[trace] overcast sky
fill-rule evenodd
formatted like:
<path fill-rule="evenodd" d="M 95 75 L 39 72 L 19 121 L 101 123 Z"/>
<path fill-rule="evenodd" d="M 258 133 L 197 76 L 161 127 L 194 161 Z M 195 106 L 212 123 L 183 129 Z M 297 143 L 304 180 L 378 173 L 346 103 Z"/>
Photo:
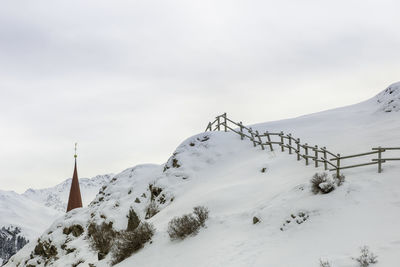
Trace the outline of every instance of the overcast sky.
<path fill-rule="evenodd" d="M 30 187 L 39 188 L 52 186 L 71 176 L 73 169 L 73 149 L 75 141 L 79 142 L 78 172 L 80 177 L 92 177 L 98 174 L 116 173 L 140 163 L 164 163 L 183 140 L 204 130 L 208 121 L 225 111 L 233 118 L 249 124 L 297 116 L 366 100 L 400 79 L 400 1 L 337 0 L 333 1 L 310 0 L 282 1 L 220 1 L 216 0 L 182 1 L 56 0 L 33 1 L 7 0 L 0 4 L 0 189 L 22 192 Z"/>

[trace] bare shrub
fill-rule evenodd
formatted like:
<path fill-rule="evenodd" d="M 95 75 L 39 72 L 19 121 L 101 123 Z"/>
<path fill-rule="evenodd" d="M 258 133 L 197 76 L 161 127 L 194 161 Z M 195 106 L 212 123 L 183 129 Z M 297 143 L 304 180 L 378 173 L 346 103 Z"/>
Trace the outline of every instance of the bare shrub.
<path fill-rule="evenodd" d="M 34 254 L 42 257 L 45 259 L 51 259 L 56 257 L 58 253 L 57 250 L 57 248 L 49 241 L 38 239 L 38 242 L 34 249 Z"/>
<path fill-rule="evenodd" d="M 159 212 L 158 206 L 157 206 L 156 202 L 153 201 L 152 200 L 147 208 L 146 215 L 145 214 L 145 219 L 149 219 L 155 215 Z"/>
<path fill-rule="evenodd" d="M 191 235 L 195 235 L 199 232 L 200 224 L 196 218 L 191 214 L 186 214 L 181 217 L 176 217 L 171 220 L 168 225 L 168 233 L 171 239 L 184 239 L 188 236 Z"/>
<path fill-rule="evenodd" d="M 372 253 L 367 246 L 364 246 L 360 248 L 361 254 L 358 258 L 352 258 L 359 263 L 360 267 L 367 267 L 371 264 L 374 264 L 378 262 L 377 260 L 377 256 Z"/>
<path fill-rule="evenodd" d="M 311 185 L 311 190 L 314 194 L 323 193 L 321 194 L 326 194 L 332 192 L 337 186 L 341 186 L 344 182 L 345 180 L 345 176 L 341 174 L 338 178 L 336 175 L 332 175 L 332 177 L 329 177 L 327 173 L 316 173 L 314 175 L 310 181 Z"/>
<path fill-rule="evenodd" d="M 197 217 L 198 223 L 199 221 L 200 226 L 204 227 L 205 226 L 205 222 L 208 218 L 209 214 L 209 210 L 206 207 L 202 206 L 198 206 L 193 208 L 193 214 Z"/>
<path fill-rule="evenodd" d="M 111 222 L 107 223 L 103 222 L 100 226 L 92 222 L 88 227 L 88 235 L 89 235 L 92 248 L 98 252 L 98 260 L 103 260 L 110 251 L 113 245 L 115 239 L 118 233 L 118 232 L 113 229 L 113 223 Z"/>
<path fill-rule="evenodd" d="M 113 251 L 113 259 L 112 264 L 114 265 L 120 262 L 129 257 L 134 253 L 144 247 L 145 243 L 151 240 L 152 236 L 153 236 L 155 231 L 154 226 L 146 222 L 139 224 L 134 230 L 130 231 L 124 231 L 120 233 L 115 243 Z"/>
<path fill-rule="evenodd" d="M 128 216 L 127 214 L 128 220 L 127 231 L 132 231 L 136 229 L 139 225 L 140 224 L 140 220 L 135 211 L 131 208 L 129 211 Z"/>
<path fill-rule="evenodd" d="M 329 262 L 329 261 L 321 259 L 320 260 L 320 267 L 331 267 L 330 263 Z"/>
<path fill-rule="evenodd" d="M 73 225 L 69 227 L 65 227 L 63 230 L 63 234 L 68 235 L 72 233 L 73 236 L 75 237 L 79 237 L 84 231 L 83 227 L 81 225 L 77 224 L 78 225 Z"/>
<path fill-rule="evenodd" d="M 345 181 L 345 176 L 342 174 L 338 176 L 335 174 L 333 174 L 333 178 L 335 181 L 337 186 L 341 186 Z"/>
<path fill-rule="evenodd" d="M 167 231 L 169 235 L 172 240 L 180 239 L 182 240 L 191 235 L 193 236 L 197 234 L 200 228 L 205 226 L 205 222 L 208 218 L 209 212 L 207 208 L 200 206 L 194 208 L 193 214 L 186 214 L 180 217 L 175 217 L 169 222 Z"/>

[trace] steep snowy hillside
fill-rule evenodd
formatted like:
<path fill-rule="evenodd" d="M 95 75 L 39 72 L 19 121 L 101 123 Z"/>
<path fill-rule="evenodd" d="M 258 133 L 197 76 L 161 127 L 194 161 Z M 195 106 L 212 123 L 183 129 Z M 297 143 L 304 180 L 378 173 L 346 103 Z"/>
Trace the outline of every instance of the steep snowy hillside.
<path fill-rule="evenodd" d="M 19 194 L 9 191 L 0 191 L 0 228 L 17 227 L 22 232 L 18 234 L 28 240 L 33 240 L 57 218 L 65 213 L 71 181 L 71 178 L 66 180 L 62 183 L 53 187 L 44 189 L 28 189 L 24 194 Z M 86 178 L 81 179 L 80 189 L 83 195 L 84 206 L 92 201 L 103 185 L 109 182 L 112 176 L 110 173 L 106 175 L 100 175 L 90 179 Z M 3 245 L 0 244 L 0 251 L 3 247 L 11 245 L 5 241 Z M 0 256 L 0 261 L 9 259 Z"/>
<path fill-rule="evenodd" d="M 310 180 L 314 173 L 324 171 L 322 167 L 305 166 L 304 161 L 297 161 L 296 156 L 281 152 L 277 146 L 274 152 L 256 147 L 248 140 L 241 140 L 239 136 L 231 132 L 208 132 L 191 137 L 182 143 L 164 165 L 140 165 L 126 170 L 115 176 L 100 192 L 88 207 L 74 210 L 57 219 L 42 235 L 38 241 L 31 242 L 12 258 L 6 266 L 110 266 L 118 244 L 103 253 L 91 244 L 96 226 L 101 224 L 120 232 L 127 228 L 129 210 L 133 208 L 142 221 L 152 223 L 156 230 L 151 242 L 116 266 L 262 266 L 281 267 L 302 266 L 306 267 L 320 266 L 320 258 L 326 259 L 332 266 L 355 267 L 360 265 L 352 258 L 360 256 L 359 247 L 366 245 L 378 256 L 378 267 L 392 267 L 397 265 L 400 248 L 400 232 L 397 227 L 400 217 L 400 165 L 397 161 L 384 163 L 384 173 L 378 174 L 376 166 L 342 170 L 347 180 L 329 194 L 312 194 Z M 253 125 L 254 130 L 275 132 L 283 130 L 313 145 L 327 146 L 334 153 L 351 154 L 370 151 L 373 146 L 400 146 L 400 114 L 392 106 L 398 100 L 399 84 L 395 84 L 374 98 L 360 104 L 292 119 Z M 209 208 L 210 218 L 198 234 L 179 241 L 171 241 L 167 232 L 168 223 L 172 218 L 192 212 L 192 208 L 199 205 Z M 388 102 L 392 107 L 392 112 L 387 112 Z M 254 216 L 261 221 L 253 225 Z"/>

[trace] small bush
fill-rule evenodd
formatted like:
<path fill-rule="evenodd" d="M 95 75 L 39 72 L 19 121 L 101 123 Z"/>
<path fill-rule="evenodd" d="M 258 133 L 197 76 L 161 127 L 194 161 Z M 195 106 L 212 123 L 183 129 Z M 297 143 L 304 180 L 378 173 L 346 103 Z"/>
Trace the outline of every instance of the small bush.
<path fill-rule="evenodd" d="M 320 259 L 320 267 L 331 267 L 331 266 L 329 262 L 330 261 Z"/>
<path fill-rule="evenodd" d="M 140 220 L 135 211 L 131 208 L 129 211 L 128 216 L 127 215 L 128 219 L 127 231 L 132 231 L 136 229 L 139 225 L 140 224 Z"/>
<path fill-rule="evenodd" d="M 331 177 L 328 176 L 327 173 L 316 173 L 312 178 L 310 181 L 311 185 L 311 190 L 314 194 L 323 193 L 321 194 L 326 194 L 332 192 L 337 186 L 341 186 L 345 180 L 345 176 L 343 175 L 338 176 L 340 177 L 336 177 L 336 174 Z"/>
<path fill-rule="evenodd" d="M 68 235 L 72 233 L 73 236 L 75 237 L 79 237 L 84 231 L 83 227 L 82 226 L 77 224 L 78 225 L 73 225 L 67 228 L 66 226 L 63 230 L 63 234 Z"/>
<path fill-rule="evenodd" d="M 193 213 L 197 218 L 197 219 L 200 224 L 200 226 L 204 227 L 205 226 L 205 222 L 208 218 L 209 214 L 209 210 L 206 207 L 202 206 L 198 206 L 193 208 Z"/>
<path fill-rule="evenodd" d="M 354 260 L 358 262 L 360 266 L 361 267 L 367 267 L 371 264 L 373 264 L 377 263 L 377 256 L 370 252 L 368 247 L 366 246 L 364 246 L 360 248 L 361 254 L 358 258 L 354 258 Z"/>
<path fill-rule="evenodd" d="M 152 200 L 147 208 L 146 215 L 145 214 L 145 219 L 149 219 L 158 213 L 159 211 L 157 204 L 153 201 Z"/>
<path fill-rule="evenodd" d="M 114 265 L 118 263 L 131 256 L 135 252 L 139 250 L 144 247 L 144 244 L 151 240 L 151 239 L 154 234 L 155 230 L 153 226 L 149 223 L 145 222 L 136 227 L 133 231 L 125 231 L 121 233 L 116 241 L 113 251 L 113 260 L 112 264 Z"/>
<path fill-rule="evenodd" d="M 51 259 L 57 256 L 57 249 L 53 244 L 52 246 L 51 241 L 43 241 L 39 239 L 37 244 L 34 249 L 34 254 L 42 257 L 46 259 Z"/>
<path fill-rule="evenodd" d="M 191 214 L 186 214 L 181 217 L 176 217 L 172 219 L 169 223 L 168 228 L 168 233 L 171 239 L 184 239 L 188 236 L 191 235 L 195 235 L 199 232 L 200 224 L 196 218 Z"/>
<path fill-rule="evenodd" d="M 115 239 L 118 233 L 113 228 L 113 223 L 111 222 L 107 224 L 107 223 L 103 222 L 100 226 L 94 223 L 91 223 L 88 227 L 88 232 L 90 239 L 92 248 L 98 252 L 98 260 L 101 260 L 105 258 L 105 257 L 110 251 L 113 245 Z"/>
<path fill-rule="evenodd" d="M 338 178 L 336 174 L 333 174 L 333 178 L 335 181 L 337 186 L 341 186 L 344 182 L 345 180 L 345 176 L 343 174 L 339 175 L 339 176 Z"/>
<path fill-rule="evenodd" d="M 168 229 L 167 231 L 169 235 L 172 240 L 180 239 L 182 240 L 191 235 L 193 236 L 197 234 L 200 228 L 205 226 L 205 222 L 208 218 L 209 213 L 208 209 L 204 207 L 199 206 L 194 208 L 193 214 L 186 214 L 180 217 L 176 217 L 171 220 L 168 225 Z"/>

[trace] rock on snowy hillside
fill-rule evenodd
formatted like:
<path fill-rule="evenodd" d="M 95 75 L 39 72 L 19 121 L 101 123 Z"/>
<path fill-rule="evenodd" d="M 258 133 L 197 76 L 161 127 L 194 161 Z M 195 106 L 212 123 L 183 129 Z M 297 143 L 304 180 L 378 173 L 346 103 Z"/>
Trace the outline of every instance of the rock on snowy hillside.
<path fill-rule="evenodd" d="M 18 229 L 18 236 L 22 237 L 27 240 L 32 240 L 36 238 L 58 217 L 63 215 L 66 209 L 71 181 L 71 177 L 63 182 L 53 187 L 44 189 L 28 189 L 25 193 L 20 194 L 10 191 L 0 191 L 0 228 L 9 229 Z M 83 200 L 85 206 L 94 199 L 100 188 L 111 180 L 112 176 L 110 173 L 106 175 L 100 175 L 90 179 L 86 178 L 80 179 L 80 185 L 81 191 L 84 195 Z M 0 242 L 0 251 L 4 250 L 11 251 L 8 248 L 13 246 L 14 242 L 11 238 L 4 238 L 4 242 Z M 12 253 L 6 253 L 0 254 L 0 261 L 7 261 L 9 257 L 13 255 L 15 251 Z M 20 246 L 16 246 L 16 251 L 20 250 Z"/>
<path fill-rule="evenodd" d="M 380 109 L 385 112 L 399 111 L 400 109 L 400 81 L 399 83 L 395 83 L 391 85 L 385 90 L 376 97 L 377 101 L 380 105 Z"/>
<path fill-rule="evenodd" d="M 312 194 L 310 180 L 316 171 L 323 172 L 323 168 L 315 168 L 276 148 L 273 152 L 256 147 L 250 142 L 231 132 L 207 132 L 189 138 L 180 145 L 165 165 L 141 165 L 127 169 L 114 177 L 99 193 L 88 207 L 74 210 L 55 221 L 42 235 L 38 241 L 31 242 L 12 258 L 6 266 L 110 266 L 117 246 L 112 247 L 102 256 L 93 244 L 93 225 L 105 225 L 119 232 L 127 228 L 129 210 L 133 209 L 142 221 L 150 222 L 156 230 L 151 242 L 146 243 L 144 247 L 116 266 L 259 266 L 287 267 L 292 266 L 320 266 L 320 258 L 330 262 L 331 266 L 353 267 L 360 266 L 353 258 L 360 256 L 359 247 L 366 245 L 378 256 L 378 267 L 392 267 L 397 265 L 400 248 L 400 232 L 397 227 L 400 220 L 400 164 L 395 162 L 384 163 L 384 173 L 378 174 L 375 166 L 343 170 L 347 181 L 328 194 Z M 398 112 L 385 112 L 379 99 L 388 94 L 396 97 L 390 90 L 360 104 L 286 120 L 252 125 L 259 131 L 284 131 L 302 139 L 312 145 L 324 145 L 336 153 L 351 154 L 370 151 L 373 146 L 380 145 L 400 146 L 400 118 Z M 174 217 L 189 213 L 196 206 L 206 206 L 211 213 L 205 227 L 198 234 L 179 241 L 171 241 L 167 233 L 168 223 Z M 253 224 L 253 217 L 259 218 L 259 223 Z"/>

